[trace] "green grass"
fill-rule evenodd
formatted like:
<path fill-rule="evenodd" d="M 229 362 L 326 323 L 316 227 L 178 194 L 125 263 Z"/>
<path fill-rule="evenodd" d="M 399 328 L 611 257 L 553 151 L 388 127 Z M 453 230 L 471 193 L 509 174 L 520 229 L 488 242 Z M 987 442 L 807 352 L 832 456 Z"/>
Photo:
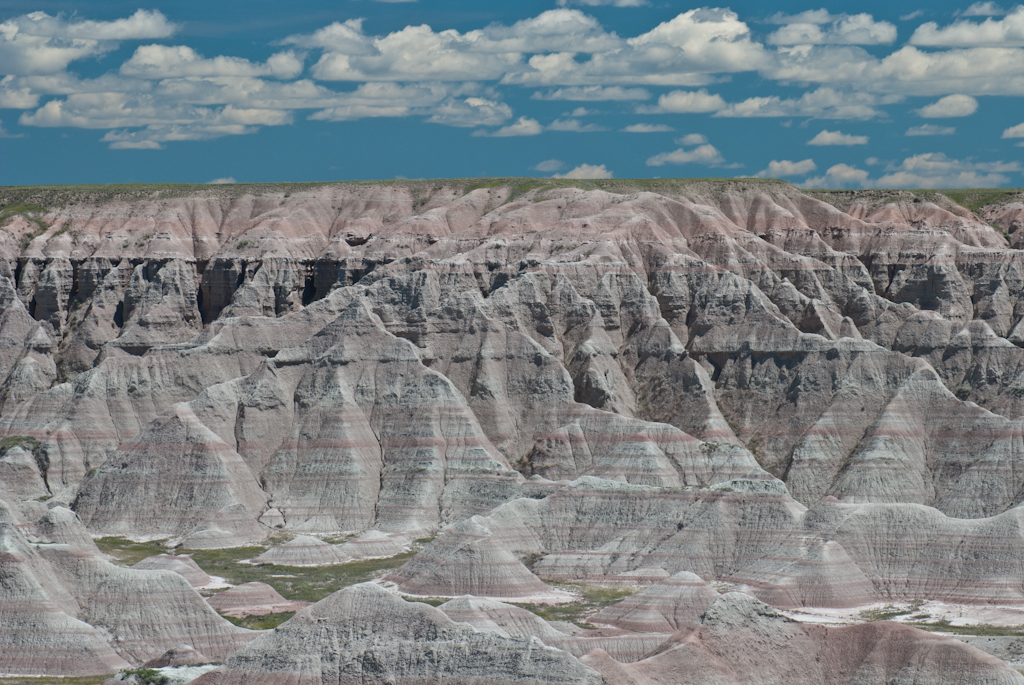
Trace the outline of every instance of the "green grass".
<path fill-rule="evenodd" d="M 929 631 L 951 633 L 959 635 L 976 636 L 1007 636 L 1024 637 L 1024 625 L 1012 626 L 998 626 L 990 624 L 980 624 L 960 626 L 952 625 L 947 620 L 938 620 L 929 622 L 913 623 L 913 626 Z"/>
<path fill-rule="evenodd" d="M 31 453 L 40 448 L 41 444 L 38 439 L 28 436 L 15 435 L 6 437 L 0 440 L 0 456 L 4 455 L 11 449 L 15 447 L 20 447 Z"/>
<path fill-rule="evenodd" d="M 399 567 L 416 554 L 412 551 L 383 559 L 371 559 L 320 567 L 294 567 L 282 565 L 239 563 L 257 556 L 265 550 L 266 546 L 249 546 L 233 548 L 193 550 L 177 548 L 169 553 L 187 554 L 208 574 L 221 577 L 234 586 L 248 582 L 262 582 L 271 586 L 287 599 L 315 602 L 342 588 L 377 578 L 389 570 Z M 95 541 L 102 551 L 112 556 L 119 565 L 130 566 L 149 556 L 169 552 L 160 541 L 139 543 L 117 537 L 106 537 Z"/>
<path fill-rule="evenodd" d="M 901 607 L 894 605 L 887 605 L 883 607 L 865 610 L 860 612 L 860 617 L 864 620 L 870 622 L 891 620 L 897 617 L 910 615 L 919 611 L 924 602 L 919 599 L 905 607 Z"/>
<path fill-rule="evenodd" d="M 169 552 L 162 541 L 142 542 L 136 542 L 120 537 L 105 537 L 94 540 L 101 551 L 113 557 L 116 564 L 124 566 L 131 566 L 148 557 Z"/>
<path fill-rule="evenodd" d="M 602 608 L 616 603 L 635 593 L 638 588 L 615 586 L 604 586 L 579 583 L 568 583 L 547 581 L 550 585 L 577 595 L 578 599 L 569 603 L 551 605 L 515 602 L 508 602 L 530 611 L 548 621 L 567 621 L 586 629 L 592 629 L 596 627 L 586 621 L 588 617 Z"/>
<path fill-rule="evenodd" d="M 255 616 L 249 616 L 242 618 L 238 618 L 222 614 L 225 619 L 237 626 L 253 630 L 265 630 L 274 629 L 289 619 L 294 616 L 295 612 L 281 612 Z"/>

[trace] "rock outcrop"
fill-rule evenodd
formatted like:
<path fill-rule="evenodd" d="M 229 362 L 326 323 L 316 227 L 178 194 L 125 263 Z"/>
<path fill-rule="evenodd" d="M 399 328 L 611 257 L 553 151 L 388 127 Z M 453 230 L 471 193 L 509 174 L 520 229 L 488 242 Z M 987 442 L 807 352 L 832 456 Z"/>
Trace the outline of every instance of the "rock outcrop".
<path fill-rule="evenodd" d="M 1010 685 L 1024 682 L 1024 676 L 992 656 L 954 640 L 895 623 L 879 622 L 839 628 L 797 623 L 784 618 L 768 606 L 740 593 L 727 593 L 710 606 L 697 627 L 676 634 L 649 657 L 631 664 L 621 664 L 598 650 L 580 660 L 600 672 L 608 682 L 644 685 L 674 681 L 686 685 L 767 685 L 771 683 L 850 685 L 857 683 L 934 683 L 940 685 L 966 683 Z"/>
<path fill-rule="evenodd" d="M 552 595 L 551 581 L 642 584 L 649 588 L 600 613 L 600 633 L 546 637 L 572 655 L 592 644 L 631 666 L 606 665 L 605 678 L 647 683 L 690 647 L 686 641 L 640 661 L 651 638 L 624 638 L 622 632 L 713 634 L 715 622 L 699 607 L 715 598 L 705 583 L 724 581 L 776 607 L 853 607 L 880 601 L 930 599 L 969 604 L 1024 604 L 1021 522 L 1024 503 L 1024 197 L 1010 192 L 974 213 L 935 191 L 799 191 L 781 181 L 505 182 L 447 181 L 145 189 L 0 189 L 0 486 L 7 599 L 0 599 L 0 672 L 83 673 L 140 663 L 185 643 L 212 660 L 225 658 L 254 635 L 225 623 L 177 573 L 117 568 L 102 558 L 90 535 L 116 535 L 199 548 L 230 547 L 294 535 L 256 560 L 299 567 L 396 556 L 434 539 L 388 578 L 408 595 L 518 599 Z M 909 662 L 869 645 L 903 629 L 873 626 L 849 633 L 859 656 L 835 656 L 855 671 L 895 659 L 915 678 L 946 671 L 981 674 L 973 656 L 908 633 L 893 639 Z M 499 603 L 464 614 L 489 629 L 485 654 L 541 654 L 565 682 L 586 682 L 593 674 L 510 631 L 515 613 Z M 473 678 L 474 660 L 419 662 L 412 631 L 373 678 Z M 210 679 L 238 679 L 269 652 L 255 652 Z M 312 607 L 275 636 L 312 635 Z M 345 595 L 333 617 L 364 616 L 361 601 Z M 310 678 L 325 651 L 282 670 Z M 448 625 L 442 615 L 415 608 L 413 625 Z M 1011 682 L 996 668 L 976 682 Z M 291 650 L 263 635 L 260 650 Z M 350 657 L 368 669 L 370 647 Z M 508 681 L 535 677 L 509 666 Z M 826 644 L 809 632 L 793 644 Z M 847 677 L 809 669 L 827 683 Z"/>
<path fill-rule="evenodd" d="M 221 614 L 236 617 L 274 613 L 295 612 L 309 606 L 309 602 L 287 600 L 272 587 L 264 583 L 256 582 L 248 582 L 217 593 L 207 600 L 209 604 Z"/>
<path fill-rule="evenodd" d="M 408 602 L 369 582 L 343 589 L 306 609 L 229 658 L 223 666 L 197 679 L 196 685 L 295 683 L 307 684 L 337 682 L 388 683 L 546 683 L 599 685 L 601 678 L 567 653 L 545 646 L 535 638 L 511 638 L 457 624 L 440 611 L 425 604 Z"/>

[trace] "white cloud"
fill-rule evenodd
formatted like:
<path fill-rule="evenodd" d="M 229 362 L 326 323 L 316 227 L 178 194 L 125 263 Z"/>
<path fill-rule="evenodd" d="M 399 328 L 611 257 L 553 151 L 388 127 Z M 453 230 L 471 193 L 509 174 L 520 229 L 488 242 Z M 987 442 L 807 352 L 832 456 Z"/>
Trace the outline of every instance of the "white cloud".
<path fill-rule="evenodd" d="M 50 74 L 64 70 L 72 61 L 102 55 L 115 49 L 121 40 L 165 38 L 173 34 L 177 27 L 156 10 L 139 10 L 131 17 L 110 21 L 68 21 L 62 15 L 51 16 L 43 12 L 35 12 L 0 22 L 0 73 L 7 75 Z"/>
<path fill-rule="evenodd" d="M 868 45 L 891 44 L 898 37 L 895 25 L 885 21 L 875 21 L 871 15 L 866 13 L 833 17 L 823 10 L 804 13 L 790 18 L 798 21 L 778 22 L 787 24 L 771 34 L 768 39 L 769 44 L 784 45 L 827 44 L 859 44 Z M 831 24 L 823 29 L 820 25 Z"/>
<path fill-rule="evenodd" d="M 693 163 L 709 165 L 723 164 L 724 160 L 719 151 L 710 144 L 703 144 L 692 150 L 685 150 L 681 148 L 671 152 L 662 153 L 651 157 L 646 161 L 647 166 L 663 166 L 667 164 L 682 164 Z"/>
<path fill-rule="evenodd" d="M 550 90 L 545 93 L 535 92 L 530 99 L 545 100 L 592 101 L 613 101 L 646 100 L 650 98 L 650 92 L 643 88 L 625 88 L 621 86 L 577 86 Z"/>
<path fill-rule="evenodd" d="M 809 179 L 800 185 L 807 188 L 819 187 L 830 188 L 931 188 L 990 187 L 1003 185 L 1011 180 L 1005 173 L 1022 171 L 1019 162 L 1000 162 L 977 163 L 970 160 L 951 159 L 942 153 L 926 153 L 906 158 L 901 164 L 888 167 L 885 174 L 877 179 L 870 179 L 868 172 L 845 164 L 839 164 L 829 168 L 824 176 Z"/>
<path fill-rule="evenodd" d="M 218 178 L 210 181 L 206 184 L 218 185 L 229 184 L 236 184 L 237 182 L 235 178 L 231 177 L 224 177 L 222 178 Z"/>
<path fill-rule="evenodd" d="M 910 127 L 905 134 L 907 136 L 924 136 L 947 135 L 951 135 L 955 133 L 955 127 L 947 127 L 930 124 L 926 124 L 915 127 Z"/>
<path fill-rule="evenodd" d="M 691 133 L 675 139 L 675 143 L 681 145 L 701 145 L 708 142 L 706 136 L 698 133 Z"/>
<path fill-rule="evenodd" d="M 1007 14 L 1007 11 L 1002 8 L 994 2 L 990 0 L 985 2 L 976 2 L 963 12 L 961 16 L 997 16 Z"/>
<path fill-rule="evenodd" d="M 718 111 L 728 106 L 719 94 L 709 94 L 705 88 L 697 91 L 685 91 L 677 90 L 661 95 L 656 106 L 641 106 L 636 110 L 640 113 L 705 113 Z"/>
<path fill-rule="evenodd" d="M 555 8 L 509 26 L 497 24 L 464 33 L 454 30 L 435 31 L 427 25 L 408 26 L 384 36 L 369 36 L 364 33 L 361 19 L 333 24 L 308 35 L 293 35 L 281 43 L 325 50 L 312 69 L 313 77 L 323 80 L 488 80 L 500 78 L 521 64 L 524 53 L 557 53 L 568 50 L 574 53 L 590 53 L 616 50 L 625 45 L 620 37 L 605 31 L 595 19 L 577 10 Z"/>
<path fill-rule="evenodd" d="M 861 136 L 844 134 L 840 131 L 831 131 L 823 130 L 807 143 L 808 145 L 825 146 L 846 146 L 867 144 L 869 140 L 869 136 Z"/>
<path fill-rule="evenodd" d="M 580 106 L 575 108 L 569 113 L 563 115 L 566 116 L 577 117 L 588 116 L 600 113 L 596 110 L 590 110 L 584 107 Z"/>
<path fill-rule="evenodd" d="M 522 115 L 516 122 L 507 126 L 503 127 L 492 133 L 480 130 L 474 132 L 473 136 L 504 137 L 527 136 L 539 135 L 542 132 L 543 128 L 537 120 Z"/>
<path fill-rule="evenodd" d="M 308 117 L 313 120 L 336 121 L 346 121 L 370 117 L 401 117 L 435 111 L 439 123 L 446 123 L 445 119 L 454 122 L 470 118 L 473 105 L 466 103 L 459 105 L 447 99 L 454 93 L 446 85 L 436 83 L 401 85 L 387 82 L 383 83 L 363 83 L 351 93 L 335 94 L 331 106 L 314 113 Z M 476 108 L 478 114 L 485 114 L 489 106 L 480 101 Z M 433 109 L 445 101 L 449 104 L 439 111 Z M 460 111 L 464 118 L 455 115 Z M 501 114 L 500 106 L 495 110 Z"/>
<path fill-rule="evenodd" d="M 639 123 L 624 127 L 621 131 L 632 133 L 650 133 L 669 132 L 674 130 L 672 127 L 664 124 L 659 124 Z"/>
<path fill-rule="evenodd" d="M 681 14 L 645 33 L 625 40 L 619 48 L 593 54 L 590 59 L 580 60 L 575 56 L 580 50 L 573 48 L 559 52 L 532 55 L 523 67 L 509 72 L 503 79 L 504 83 L 533 86 L 552 85 L 598 85 L 631 84 L 698 86 L 716 81 L 714 74 L 755 70 L 770 59 L 761 45 L 751 39 L 749 29 L 734 12 L 726 9 L 695 9 Z"/>
<path fill-rule="evenodd" d="M 38 106 L 40 94 L 32 91 L 32 89 L 16 81 L 16 76 L 9 75 L 0 80 L 0 109 L 29 109 Z"/>
<path fill-rule="evenodd" d="M 981 46 L 1017 46 L 1024 45 L 1024 6 L 1019 6 L 1002 19 L 995 19 L 990 17 L 979 23 L 959 20 L 950 25 L 940 28 L 936 22 L 927 22 L 916 29 L 910 40 L 911 45 L 954 47 Z M 980 13 L 965 16 L 982 16 Z"/>
<path fill-rule="evenodd" d="M 1013 162 L 974 163 L 968 160 L 950 159 L 942 153 L 926 153 L 905 159 L 900 166 L 878 179 L 875 183 L 876 187 L 895 188 L 991 187 L 1005 184 L 1010 180 L 1004 173 L 1011 172 L 1019 172 L 1021 168 L 1019 163 Z"/>
<path fill-rule="evenodd" d="M 828 88 L 820 88 L 795 99 L 782 99 L 777 96 L 755 97 L 721 108 L 714 116 L 739 118 L 808 116 L 823 119 L 847 119 L 864 120 L 882 116 L 883 112 L 877 109 L 877 105 L 898 101 L 900 97 L 890 97 L 880 98 L 870 93 L 848 92 L 841 92 Z"/>
<path fill-rule="evenodd" d="M 121 66 L 120 73 L 127 76 L 135 76 L 148 79 L 157 79 L 198 76 L 204 77 L 227 76 L 245 77 L 270 76 L 281 79 L 293 79 L 303 71 L 303 61 L 292 51 L 274 54 L 262 65 L 242 58 L 222 56 L 206 59 L 187 46 L 168 46 L 155 44 L 138 47 L 132 57 Z"/>
<path fill-rule="evenodd" d="M 613 174 L 604 164 L 598 165 L 582 164 L 563 174 L 554 174 L 552 178 L 577 179 L 613 179 Z"/>
<path fill-rule="evenodd" d="M 585 133 L 586 132 L 594 132 L 606 130 L 605 128 L 593 123 L 583 125 L 576 119 L 557 119 L 545 128 L 552 131 Z"/>
<path fill-rule="evenodd" d="M 780 48 L 774 61 L 768 63 L 762 71 L 763 76 L 779 81 L 839 84 L 861 91 L 907 95 L 945 95 L 949 93 L 1024 95 L 1024 49 L 983 47 L 936 51 L 923 51 L 913 46 L 906 46 L 880 59 L 873 56 L 861 48 L 845 46 L 798 46 L 791 48 Z"/>
<path fill-rule="evenodd" d="M 816 166 L 812 159 L 806 159 L 801 161 L 779 160 L 773 160 L 769 162 L 768 168 L 756 174 L 755 177 L 768 178 L 777 178 L 781 177 L 802 175 L 810 172 L 816 170 Z"/>
<path fill-rule="evenodd" d="M 902 15 L 898 18 L 902 21 L 907 21 L 915 19 L 921 16 L 924 14 L 923 10 L 916 10 L 905 15 Z"/>
<path fill-rule="evenodd" d="M 978 103 L 976 99 L 968 95 L 960 94 L 952 94 L 922 108 L 916 111 L 922 118 L 947 118 L 968 116 L 974 113 L 978 107 Z"/>
<path fill-rule="evenodd" d="M 1024 123 L 1022 123 L 1004 130 L 1001 137 L 1005 139 L 1010 138 L 1024 138 Z"/>
<path fill-rule="evenodd" d="M 431 117 L 426 121 L 457 127 L 498 126 L 512 117 L 512 110 L 507 104 L 477 97 L 472 97 L 464 99 L 448 98 L 436 106 Z"/>
<path fill-rule="evenodd" d="M 564 162 L 556 159 L 551 159 L 540 162 L 531 169 L 543 172 L 548 173 L 557 171 L 564 167 Z"/>
<path fill-rule="evenodd" d="M 829 168 L 823 176 L 811 178 L 799 185 L 804 188 L 830 188 L 869 187 L 868 172 L 846 164 L 838 164 Z"/>

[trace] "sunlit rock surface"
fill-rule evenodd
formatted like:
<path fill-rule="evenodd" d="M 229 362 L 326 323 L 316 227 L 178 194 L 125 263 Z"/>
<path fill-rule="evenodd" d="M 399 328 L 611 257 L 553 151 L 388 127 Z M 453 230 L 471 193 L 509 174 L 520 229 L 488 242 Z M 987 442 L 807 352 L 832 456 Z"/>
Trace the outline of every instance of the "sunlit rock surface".
<path fill-rule="evenodd" d="M 0 207 L 43 206 L 44 213 L 7 215 L 0 227 L 0 500 L 4 500 L 0 673 L 108 674 L 186 645 L 212 660 L 224 659 L 256 635 L 224 622 L 179 573 L 196 573 L 165 559 L 125 570 L 104 559 L 90 536 L 117 535 L 204 550 L 285 539 L 253 561 L 309 567 L 418 552 L 386 579 L 408 595 L 467 599 L 460 615 L 502 641 L 494 654 L 519 654 L 521 615 L 494 600 L 549 601 L 560 582 L 633 583 L 646 589 L 592 616 L 598 633 L 552 635 L 540 623 L 530 636 L 586 660 L 613 682 L 655 682 L 688 642 L 644 659 L 654 635 L 713 634 L 714 582 L 737 588 L 774 607 L 852 608 L 879 602 L 931 599 L 968 605 L 1024 604 L 1024 424 L 1024 196 L 1007 192 L 991 205 L 967 208 L 936 192 L 806 191 L 773 181 L 449 181 L 141 189 L 0 189 Z M 1017 682 L 963 651 L 890 626 L 850 629 L 851 668 L 873 683 L 876 656 L 904 679 L 963 676 L 963 682 Z M 417 666 L 407 646 L 385 645 L 394 678 L 473 678 L 454 660 L 435 671 Z M 571 661 L 553 668 L 552 682 L 587 682 L 596 675 Z M 324 619 L 360 626 L 364 615 L 348 604 Z M 854 682 L 806 668 L 793 682 Z M 746 671 L 717 673 L 706 682 L 748 682 Z M 812 629 L 792 644 L 833 644 Z M 315 678 L 305 662 L 283 677 Z M 724 631 L 721 651 L 745 639 Z M 243 678 L 243 666 L 207 678 Z M 508 681 L 535 677 L 509 667 Z M 871 640 L 905 646 L 877 652 Z"/>

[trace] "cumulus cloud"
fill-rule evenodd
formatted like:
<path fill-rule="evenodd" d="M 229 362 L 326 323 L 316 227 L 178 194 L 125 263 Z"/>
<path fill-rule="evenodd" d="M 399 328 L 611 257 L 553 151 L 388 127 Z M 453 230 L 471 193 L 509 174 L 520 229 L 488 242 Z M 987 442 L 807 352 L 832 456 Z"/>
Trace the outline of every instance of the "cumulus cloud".
<path fill-rule="evenodd" d="M 631 133 L 650 133 L 669 132 L 674 130 L 672 127 L 664 124 L 659 124 L 639 123 L 624 127 L 621 131 Z"/>
<path fill-rule="evenodd" d="M 675 140 L 676 144 L 685 146 L 692 145 L 701 145 L 708 142 L 706 136 L 698 133 L 691 133 L 680 137 Z"/>
<path fill-rule="evenodd" d="M 849 46 L 798 46 L 791 48 L 779 48 L 776 58 L 762 69 L 762 75 L 775 81 L 824 83 L 860 91 L 906 95 L 941 95 L 956 93 L 979 95 L 1024 94 L 1024 50 L 1015 48 L 977 47 L 938 51 L 923 51 L 913 46 L 906 46 L 880 59 L 860 48 Z"/>
<path fill-rule="evenodd" d="M 930 124 L 927 124 L 909 128 L 904 135 L 909 136 L 924 136 L 951 135 L 955 133 L 955 127 L 947 127 Z"/>
<path fill-rule="evenodd" d="M 959 20 L 947 26 L 940 28 L 936 22 L 927 22 L 916 29 L 910 40 L 911 45 L 953 47 L 982 46 L 1017 46 L 1024 45 L 1024 6 L 1019 6 L 1001 19 L 988 18 L 981 22 Z M 979 7 L 978 13 L 964 16 L 983 16 L 980 2 L 971 8 Z"/>
<path fill-rule="evenodd" d="M 604 127 L 593 123 L 583 124 L 577 119 L 557 119 L 546 127 L 546 130 L 564 132 L 574 132 L 579 133 L 594 132 L 606 130 Z"/>
<path fill-rule="evenodd" d="M 428 122 L 460 127 L 493 126 L 500 125 L 512 117 L 512 110 L 507 104 L 477 97 L 470 97 L 465 99 L 449 98 L 439 104 L 434 108 L 433 113 L 427 120 Z"/>
<path fill-rule="evenodd" d="M 646 160 L 646 166 L 663 166 L 669 164 L 683 164 L 694 163 L 708 165 L 718 165 L 724 163 L 724 159 L 718 150 L 710 144 L 703 144 L 691 150 L 680 149 L 670 152 L 663 153 L 653 156 Z"/>
<path fill-rule="evenodd" d="M 292 79 L 302 73 L 303 60 L 292 51 L 278 53 L 272 56 L 263 64 L 255 63 L 243 58 L 220 56 L 210 59 L 205 58 L 188 46 L 154 45 L 139 46 L 128 61 L 121 65 L 120 74 L 150 79 L 158 79 L 197 76 L 209 77 L 214 76 L 270 76 L 281 79 Z"/>
<path fill-rule="evenodd" d="M 579 179 L 613 179 L 613 173 L 603 164 L 597 166 L 584 163 L 563 174 L 554 174 L 552 178 Z"/>
<path fill-rule="evenodd" d="M 825 146 L 842 146 L 863 145 L 868 143 L 870 137 L 844 134 L 840 131 L 833 131 L 823 130 L 807 143 L 808 145 Z"/>
<path fill-rule="evenodd" d="M 989 187 L 1002 185 L 1011 181 L 1006 173 L 1022 171 L 1019 162 L 976 162 L 950 158 L 942 153 L 926 153 L 906 158 L 898 165 L 891 165 L 883 176 L 871 180 L 867 171 L 842 163 L 829 168 L 824 176 L 809 179 L 800 186 L 810 188 L 938 188 Z"/>
<path fill-rule="evenodd" d="M 532 99 L 541 100 L 594 101 L 613 101 L 646 100 L 651 97 L 650 92 L 643 88 L 625 88 L 621 86 L 576 86 L 551 90 L 543 93 L 537 90 L 531 97 Z"/>
<path fill-rule="evenodd" d="M 816 166 L 812 159 L 806 159 L 801 161 L 779 160 L 774 160 L 770 161 L 768 167 L 755 175 L 755 177 L 766 178 L 777 178 L 781 177 L 802 175 L 810 172 L 816 170 Z"/>
<path fill-rule="evenodd" d="M 531 169 L 547 173 L 558 171 L 566 165 L 560 160 L 554 159 L 551 159 L 540 162 Z"/>
<path fill-rule="evenodd" d="M 617 49 L 594 54 L 588 59 L 577 59 L 578 48 L 531 56 L 522 68 L 510 71 L 503 79 L 504 83 L 533 86 L 558 85 L 598 85 L 631 84 L 692 86 L 704 85 L 715 80 L 714 74 L 755 70 L 769 59 L 763 46 L 751 39 L 749 28 L 730 10 L 704 8 L 685 12 L 638 36 L 626 39 Z"/>
<path fill-rule="evenodd" d="M 924 118 L 945 118 L 962 117 L 971 115 L 978 109 L 978 103 L 976 99 L 968 95 L 960 94 L 954 94 L 942 98 L 935 102 L 917 110 L 918 115 Z"/>
<path fill-rule="evenodd" d="M 969 8 L 963 12 L 961 16 L 997 16 L 1007 14 L 1007 11 L 1002 8 L 997 3 L 991 1 L 985 2 L 974 2 Z"/>
<path fill-rule="evenodd" d="M 456 30 L 435 31 L 427 25 L 410 26 L 383 36 L 369 36 L 363 30 L 361 19 L 334 23 L 311 34 L 290 36 L 281 43 L 325 51 L 311 69 L 314 77 L 323 80 L 488 80 L 497 79 L 521 66 L 524 53 L 592 53 L 619 49 L 625 44 L 617 35 L 605 31 L 595 19 L 577 10 L 555 9 L 511 25 L 493 24 L 483 29 L 462 33 Z"/>
<path fill-rule="evenodd" d="M 799 186 L 805 188 L 832 188 L 869 187 L 868 172 L 846 164 L 838 164 L 829 168 L 823 176 L 809 178 Z"/>
<path fill-rule="evenodd" d="M 640 113 L 704 113 L 715 112 L 725 108 L 727 104 L 719 94 L 709 94 L 705 88 L 697 91 L 687 91 L 677 90 L 664 94 L 659 97 L 657 106 L 641 106 L 636 110 Z"/>
<path fill-rule="evenodd" d="M 1001 137 L 1005 139 L 1010 138 L 1024 138 L 1024 123 L 1022 123 L 1004 130 Z"/>
<path fill-rule="evenodd" d="M 887 21 L 875 21 L 871 15 L 866 13 L 834 16 L 823 10 L 817 10 L 786 17 L 784 21 L 780 20 L 781 15 L 776 15 L 776 22 L 786 24 L 768 37 L 768 43 L 779 45 L 831 44 L 857 44 L 870 45 L 891 44 L 897 38 L 897 28 Z"/>
<path fill-rule="evenodd" d="M 167 38 L 178 28 L 159 12 L 140 9 L 130 17 L 109 21 L 67 20 L 63 15 L 52 16 L 42 12 L 35 12 L 0 22 L 0 73 L 7 75 L 50 74 L 62 71 L 73 61 L 101 55 L 116 49 L 120 40 Z"/>
<path fill-rule="evenodd" d="M 35 92 L 13 75 L 9 75 L 0 80 L 0 109 L 29 109 L 38 106 L 41 93 Z"/>
<path fill-rule="evenodd" d="M 544 129 L 537 120 L 524 116 L 522 116 L 513 123 L 490 133 L 485 131 L 480 130 L 473 132 L 473 136 L 505 137 L 528 136 L 539 135 Z"/>
<path fill-rule="evenodd" d="M 887 104 L 899 100 L 899 97 L 879 97 L 870 93 L 842 92 L 829 88 L 820 88 L 803 95 L 799 98 L 784 99 L 777 96 L 755 97 L 720 108 L 714 116 L 735 118 L 808 116 L 823 119 L 846 119 L 865 120 L 881 116 L 883 112 L 875 107 L 880 104 Z"/>

